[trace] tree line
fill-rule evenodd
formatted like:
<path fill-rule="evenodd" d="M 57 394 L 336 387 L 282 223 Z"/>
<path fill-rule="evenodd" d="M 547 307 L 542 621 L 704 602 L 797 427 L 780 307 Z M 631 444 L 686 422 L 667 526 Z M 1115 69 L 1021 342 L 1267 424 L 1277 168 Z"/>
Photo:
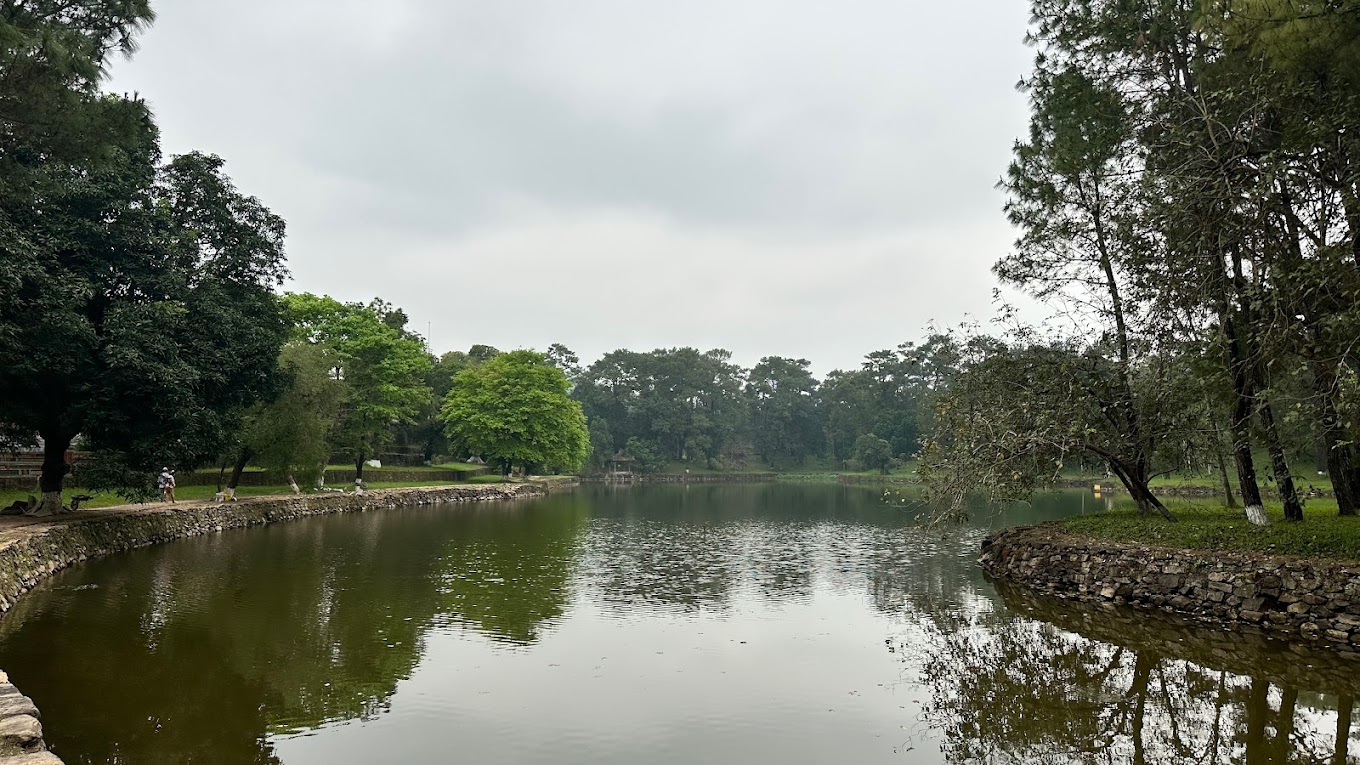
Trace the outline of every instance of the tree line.
<path fill-rule="evenodd" d="M 636 459 L 643 470 L 656 471 L 672 464 L 731 470 L 799 467 L 816 458 L 829 459 L 841 466 L 887 472 L 896 461 L 914 455 L 931 420 L 932 400 L 950 362 L 947 338 L 939 335 L 918 346 L 911 343 L 869 354 L 859 369 L 833 371 L 820 381 L 810 371 L 810 361 L 768 355 L 748 370 L 733 362 L 730 351 L 675 348 L 644 352 L 615 350 L 585 368 L 567 367 L 574 386 L 572 396 L 581 403 L 589 421 L 592 469 L 604 469 L 606 461 L 620 451 Z"/>

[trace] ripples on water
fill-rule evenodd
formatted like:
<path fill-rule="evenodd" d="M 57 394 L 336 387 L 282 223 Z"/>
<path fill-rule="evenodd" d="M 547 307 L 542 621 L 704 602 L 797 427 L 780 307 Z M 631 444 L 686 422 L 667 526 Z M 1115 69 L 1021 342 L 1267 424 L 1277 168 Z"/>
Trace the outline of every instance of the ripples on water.
<path fill-rule="evenodd" d="M 979 540 L 996 518 L 946 533 L 915 528 L 909 513 L 880 506 L 872 489 L 769 485 L 585 490 L 525 504 L 402 510 L 318 519 L 176 543 L 77 566 L 43 584 L 0 623 L 0 663 L 43 710 L 52 746 L 70 763 L 751 763 L 1348 763 L 1350 712 L 1359 672 L 1346 660 L 1162 619 L 1039 600 L 985 582 L 975 562 Z M 1007 521 L 1028 522 L 1079 512 L 1089 499 L 1069 492 L 1007 513 Z"/>

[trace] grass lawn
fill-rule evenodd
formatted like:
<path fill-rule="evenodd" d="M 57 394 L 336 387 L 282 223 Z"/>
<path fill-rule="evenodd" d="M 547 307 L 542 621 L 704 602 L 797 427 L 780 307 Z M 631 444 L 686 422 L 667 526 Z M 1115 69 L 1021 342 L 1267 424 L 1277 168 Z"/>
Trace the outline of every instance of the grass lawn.
<path fill-rule="evenodd" d="M 388 465 L 381 468 L 365 467 L 364 471 L 366 475 L 370 473 L 379 474 L 390 471 L 419 472 L 445 471 L 449 470 L 462 471 L 474 471 L 483 469 L 487 466 L 468 463 L 453 462 L 434 465 L 402 466 Z M 356 467 L 352 464 L 340 464 L 338 465 L 328 465 L 326 470 L 346 470 L 353 471 Z"/>
<path fill-rule="evenodd" d="M 1139 516 L 1130 501 L 1122 500 L 1114 510 L 1096 512 L 1071 518 L 1061 522 L 1063 529 L 1075 534 L 1116 541 L 1212 551 L 1246 551 L 1316 558 L 1360 560 L 1360 517 L 1340 517 L 1334 500 L 1312 499 L 1305 504 L 1305 520 L 1297 523 L 1285 522 L 1280 502 L 1268 502 L 1266 510 L 1272 525 L 1262 528 L 1249 524 L 1242 510 L 1229 510 L 1216 501 L 1174 501 L 1166 503 L 1178 521 L 1168 522 L 1158 516 Z"/>
<path fill-rule="evenodd" d="M 367 489 L 380 489 L 468 484 L 498 483 L 499 476 L 480 475 L 463 482 L 418 481 L 412 482 L 365 481 Z M 216 492 L 215 486 L 181 486 L 176 489 L 177 501 L 196 501 L 212 499 Z M 237 489 L 237 495 L 242 497 L 292 494 L 288 485 L 273 486 L 242 486 Z M 98 493 L 93 500 L 81 504 L 81 509 L 94 509 L 129 504 L 128 500 L 111 493 Z M 5 507 L 16 501 L 25 500 L 35 492 L 12 490 L 0 491 L 0 507 Z M 73 489 L 62 493 L 67 504 L 73 495 L 92 493 L 82 489 Z M 159 500 L 151 500 L 147 505 L 160 505 Z"/>

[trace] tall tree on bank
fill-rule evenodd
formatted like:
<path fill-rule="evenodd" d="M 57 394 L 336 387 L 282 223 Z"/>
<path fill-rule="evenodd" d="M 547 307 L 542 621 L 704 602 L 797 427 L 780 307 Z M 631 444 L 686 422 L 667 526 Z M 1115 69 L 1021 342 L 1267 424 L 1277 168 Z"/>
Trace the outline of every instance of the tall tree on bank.
<path fill-rule="evenodd" d="M 1087 391 L 1100 393 L 1094 403 L 1108 427 L 1100 429 L 1122 443 L 1104 442 L 1096 453 L 1125 486 L 1141 512 L 1166 511 L 1149 487 L 1156 444 L 1153 430 L 1142 419 L 1149 407 L 1137 400 L 1133 383 L 1134 367 L 1150 347 L 1128 273 L 1130 249 L 1140 247 L 1147 235 L 1137 217 L 1140 170 L 1128 105 L 1118 90 L 1093 81 L 1077 66 L 1067 67 L 1067 58 L 1040 56 L 1026 87 L 1032 106 L 1029 139 L 1016 145 L 1015 156 L 1002 187 L 1008 192 L 1007 215 L 1022 232 L 1012 253 L 997 263 L 994 270 L 1001 279 L 1071 311 L 1097 337 L 1104 335 L 1108 342 L 1091 346 L 1084 356 L 1109 351 L 1106 359 L 1071 365 L 1071 371 L 1094 373 Z M 1058 387 L 1046 390 L 1066 400 L 1070 396 Z M 1044 385 L 1026 388 L 1033 394 L 1046 389 Z M 1161 391 L 1146 387 L 1142 393 L 1156 395 Z"/>
<path fill-rule="evenodd" d="M 569 382 L 562 371 L 548 362 L 544 355 L 532 351 L 520 350 L 502 354 L 458 374 L 446 399 L 441 415 L 448 427 L 450 438 L 500 468 L 506 475 L 514 465 L 521 465 L 527 473 L 536 467 L 569 472 L 581 468 L 590 452 L 590 436 L 580 404 L 569 397 Z"/>
<path fill-rule="evenodd" d="M 382 310 L 386 304 L 376 300 L 374 304 L 342 303 L 331 298 L 302 293 L 285 295 L 284 299 L 298 338 L 334 349 L 333 377 L 344 385 L 344 401 L 334 435 L 334 446 L 355 464 L 357 477 L 362 479 L 364 464 L 394 439 L 393 425 L 413 423 L 432 394 L 425 380 L 431 369 L 431 362 L 421 339 L 404 331 L 404 321 L 389 321 L 392 312 Z"/>
<path fill-rule="evenodd" d="M 804 359 L 791 359 L 780 357 L 764 357 L 748 374 L 747 389 L 750 402 L 752 441 L 758 455 L 771 466 L 780 461 L 790 460 L 801 465 L 807 457 L 821 451 L 822 426 L 817 399 L 817 382 L 808 370 L 810 362 Z"/>
<path fill-rule="evenodd" d="M 673 348 L 643 353 L 621 350 L 607 354 L 581 373 L 572 394 L 590 418 L 607 419 L 616 450 L 624 447 L 633 437 L 648 444 L 666 458 L 683 462 L 693 460 L 712 467 L 744 440 L 747 424 L 747 401 L 742 394 L 745 371 L 731 362 L 731 353 L 720 349 L 701 352 L 692 348 Z"/>
<path fill-rule="evenodd" d="M 236 447 L 235 463 L 225 489 L 234 495 L 245 467 L 253 463 L 294 479 L 302 486 L 313 485 L 320 479 L 331 453 L 331 436 L 339 415 L 344 393 L 343 384 L 331 375 L 335 365 L 332 350 L 323 346 L 296 340 L 285 345 L 279 355 L 280 391 L 246 411 Z"/>
<path fill-rule="evenodd" d="M 105 466 L 102 476 L 150 473 L 160 464 L 196 465 L 223 451 L 239 413 L 267 389 L 286 329 L 273 290 L 284 276 L 283 223 L 256 200 L 238 193 L 221 172 L 221 159 L 193 154 L 177 158 L 159 169 L 155 130 L 147 121 L 136 141 L 110 146 L 110 159 L 97 167 L 48 163 L 40 168 L 50 191 L 39 203 L 6 204 L 3 217 L 26 236 L 0 243 L 13 267 L 0 295 L 0 322 L 12 329 L 0 353 L 0 419 L 42 435 L 45 450 L 39 514 L 57 512 L 67 467 L 63 456 L 79 433 Z"/>
<path fill-rule="evenodd" d="M 1031 41 L 1039 50 L 1029 87 L 1035 103 L 1035 130 L 1016 155 L 1023 170 L 1026 149 L 1037 159 L 1017 184 L 1014 169 L 1007 185 L 1028 215 L 1025 232 L 1056 230 L 1048 251 L 1074 263 L 1071 254 L 1110 254 L 1105 283 L 1117 285 L 1132 343 L 1127 358 L 1136 366 L 1142 353 L 1177 353 L 1169 344 L 1219 349 L 1221 384 L 1232 393 L 1228 419 L 1241 491 L 1250 517 L 1264 522 L 1252 442 L 1262 439 L 1289 519 L 1302 519 L 1302 507 L 1291 477 L 1282 393 L 1291 365 L 1302 361 L 1312 373 L 1318 421 L 1342 512 L 1352 512 L 1360 491 L 1355 434 L 1345 421 L 1345 378 L 1353 367 L 1357 288 L 1356 199 L 1357 50 L 1352 32 L 1358 28 L 1355 3 L 1224 0 L 1193 2 L 1033 0 Z M 1033 283 L 1031 274 L 1060 284 L 1064 293 L 1098 294 L 1098 281 L 1081 272 L 1045 269 L 1051 262 L 1001 273 Z M 1113 291 L 1098 312 L 1117 350 L 1121 336 Z M 1102 209 L 1110 226 L 1098 226 Z"/>
<path fill-rule="evenodd" d="M 1269 229 L 1259 241 L 1259 248 L 1276 274 L 1271 313 L 1283 319 L 1284 342 L 1305 360 L 1312 378 L 1318 434 L 1341 514 L 1350 516 L 1360 511 L 1360 424 L 1346 415 L 1346 391 L 1358 362 L 1353 341 L 1360 323 L 1360 137 L 1354 128 L 1360 121 L 1360 4 L 1349 2 L 1262 0 L 1225 0 L 1211 4 L 1209 20 L 1236 58 L 1255 65 L 1257 92 L 1265 90 L 1271 103 L 1261 133 L 1267 140 L 1257 142 L 1267 161 L 1251 157 L 1265 180 L 1258 219 Z"/>
<path fill-rule="evenodd" d="M 1160 501 L 1130 476 L 1139 458 L 1168 470 L 1182 463 L 1183 436 L 1197 429 L 1201 407 L 1191 405 L 1203 399 L 1193 381 L 1181 373 L 1186 361 L 1173 357 L 1146 357 L 1126 379 L 1109 347 L 1039 339 L 1023 334 L 1009 343 L 989 337 L 974 337 L 962 346 L 960 370 L 937 406 L 937 430 L 924 451 L 921 472 L 944 519 L 962 512 L 967 494 L 978 492 L 998 501 L 1024 500 L 1037 488 L 1052 484 L 1069 462 L 1082 457 L 1100 460 L 1129 490 L 1143 511 L 1171 515 Z M 1150 442 L 1161 445 L 1157 452 L 1145 454 L 1138 443 L 1131 442 L 1121 420 L 1109 415 L 1110 406 L 1125 399 L 1125 384 L 1133 391 L 1129 399 Z"/>

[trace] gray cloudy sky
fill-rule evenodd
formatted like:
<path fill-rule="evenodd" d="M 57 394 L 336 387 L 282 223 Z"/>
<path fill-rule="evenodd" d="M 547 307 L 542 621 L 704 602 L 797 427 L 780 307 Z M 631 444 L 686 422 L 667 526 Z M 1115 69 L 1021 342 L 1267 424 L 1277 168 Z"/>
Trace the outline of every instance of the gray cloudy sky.
<path fill-rule="evenodd" d="M 287 218 L 293 288 L 364 301 L 376 295 L 403 307 L 437 352 L 484 342 L 508 349 L 564 342 L 588 361 L 616 347 L 727 347 L 748 366 L 764 354 L 810 358 L 818 372 L 856 366 L 865 352 L 921 337 L 929 321 L 947 324 L 992 314 L 990 265 L 1013 240 L 994 186 L 1026 121 L 1025 102 L 1013 85 L 1028 69 L 1026 4 L 1020 0 L 569 0 L 159 0 L 157 21 L 133 61 L 114 63 L 112 88 L 143 94 L 159 117 L 167 152 L 195 149 L 222 154 L 237 185 Z"/>

